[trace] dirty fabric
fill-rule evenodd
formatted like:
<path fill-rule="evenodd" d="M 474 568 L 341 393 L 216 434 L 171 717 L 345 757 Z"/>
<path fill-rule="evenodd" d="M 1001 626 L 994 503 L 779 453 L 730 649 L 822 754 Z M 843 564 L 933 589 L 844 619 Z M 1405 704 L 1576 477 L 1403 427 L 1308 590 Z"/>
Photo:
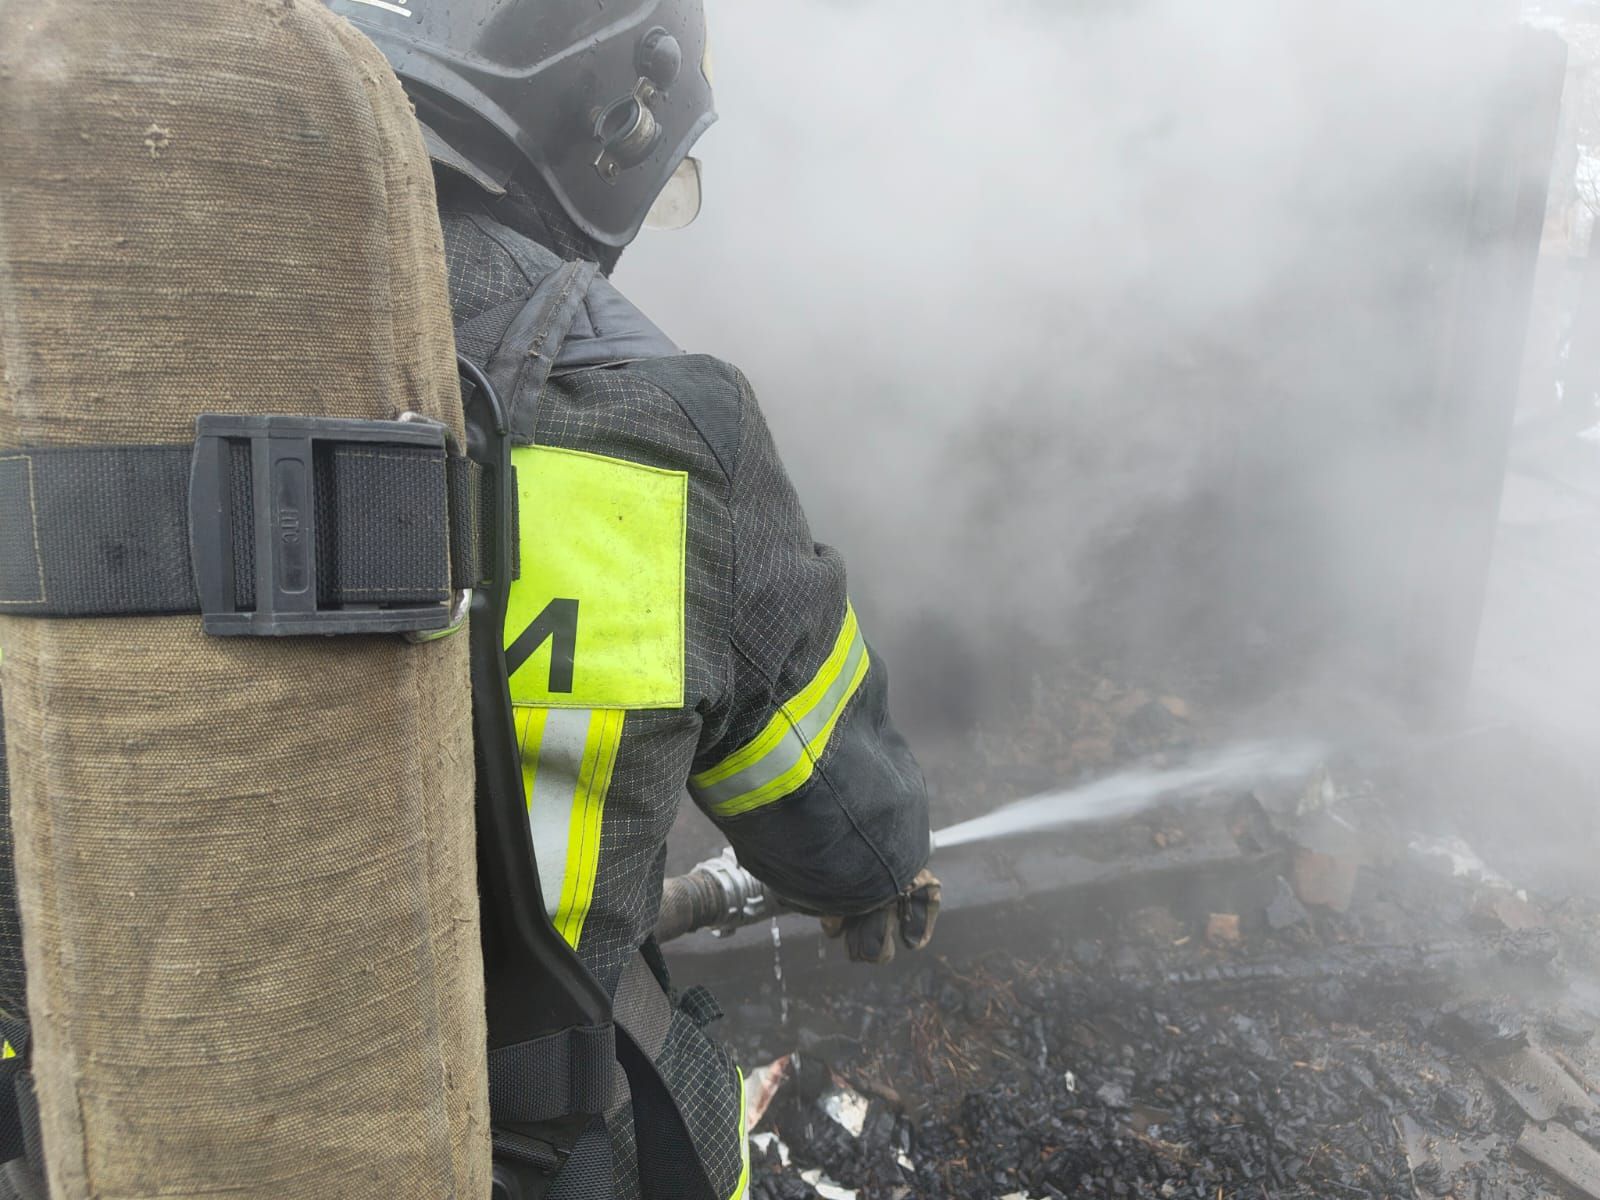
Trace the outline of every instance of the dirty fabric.
<path fill-rule="evenodd" d="M 607 989 L 655 926 L 661 901 L 665 843 L 690 774 L 727 757 L 756 737 L 827 662 L 848 613 L 844 565 L 836 552 L 815 542 L 746 379 L 726 363 L 680 352 L 608 284 L 597 280 L 537 397 L 536 444 L 687 475 L 682 706 L 627 711 L 603 808 L 593 892 L 575 949 Z M 744 862 L 790 898 L 828 911 L 857 912 L 891 901 L 924 864 L 928 851 L 926 798 L 921 773 L 887 716 L 887 676 L 877 663 L 816 747 L 816 770 L 808 783 L 759 811 L 718 821 Z M 442 214 L 459 345 L 470 357 L 488 357 L 541 280 L 562 266 L 556 254 L 501 222 L 468 192 L 447 193 Z M 737 1118 L 740 1081 L 724 1050 L 681 1014 L 658 1064 L 697 1144 L 714 1188 L 732 1195 L 744 1170 Z M 612 1118 L 617 1196 L 633 1195 L 637 1185 L 631 1124 Z M 522 512 L 522 522 L 561 520 L 558 512 Z"/>
<path fill-rule="evenodd" d="M 465 638 L 415 648 L 393 640 L 207 640 L 194 617 L 0 621 L 6 733 L 37 1084 L 53 1197 L 483 1197 L 489 1190 L 483 1007 L 473 854 L 471 738 Z M 0 9 L 0 446 L 188 442 L 201 411 L 391 418 L 408 409 L 461 425 L 432 179 L 406 102 L 381 55 L 319 4 L 264 0 L 198 6 L 179 0 L 16 0 Z"/>

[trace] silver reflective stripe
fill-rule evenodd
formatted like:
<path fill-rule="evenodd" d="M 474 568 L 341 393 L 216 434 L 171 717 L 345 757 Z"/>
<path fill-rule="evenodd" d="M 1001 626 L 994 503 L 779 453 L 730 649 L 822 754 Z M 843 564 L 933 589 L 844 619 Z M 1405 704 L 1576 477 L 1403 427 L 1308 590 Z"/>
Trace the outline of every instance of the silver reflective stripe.
<path fill-rule="evenodd" d="M 785 730 L 777 743 L 758 760 L 726 779 L 695 789 L 696 798 L 704 805 L 711 807 L 730 804 L 771 785 L 802 767 L 810 757 L 809 745 L 835 720 L 857 685 L 856 675 L 866 651 L 866 640 L 857 632 L 838 675 L 816 704 Z M 809 778 L 810 772 L 804 770 L 789 794 Z"/>
<path fill-rule="evenodd" d="M 531 835 L 545 908 L 553 920 L 559 909 L 567 867 L 569 834 L 592 711 L 587 709 L 550 709 L 545 716 L 543 735 L 538 747 L 532 787 L 527 798 Z"/>

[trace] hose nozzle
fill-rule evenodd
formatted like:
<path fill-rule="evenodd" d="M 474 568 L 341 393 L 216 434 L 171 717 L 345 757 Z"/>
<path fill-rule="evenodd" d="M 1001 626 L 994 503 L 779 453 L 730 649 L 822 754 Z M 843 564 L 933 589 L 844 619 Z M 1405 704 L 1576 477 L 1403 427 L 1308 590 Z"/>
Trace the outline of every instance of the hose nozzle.
<path fill-rule="evenodd" d="M 720 855 L 699 864 L 686 874 L 665 880 L 661 911 L 656 930 L 656 942 L 664 943 L 700 929 L 710 929 L 715 936 L 727 937 L 740 928 L 759 922 L 774 913 L 774 905 L 763 884 L 739 864 L 731 848 L 725 848 Z"/>

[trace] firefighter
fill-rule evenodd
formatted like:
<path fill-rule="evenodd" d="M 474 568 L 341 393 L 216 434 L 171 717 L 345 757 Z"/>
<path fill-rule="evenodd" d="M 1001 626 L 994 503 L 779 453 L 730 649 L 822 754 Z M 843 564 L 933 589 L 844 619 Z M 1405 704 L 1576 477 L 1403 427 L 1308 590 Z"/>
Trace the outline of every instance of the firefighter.
<path fill-rule="evenodd" d="M 435 167 L 459 352 L 496 377 L 510 407 L 519 503 L 520 575 L 512 589 L 504 639 L 532 838 L 546 913 L 617 1006 L 658 917 L 666 840 L 685 788 L 755 874 L 791 907 L 823 917 L 858 959 L 878 961 L 928 940 L 937 908 L 923 776 L 888 714 L 888 679 L 850 604 L 840 555 L 814 541 L 746 378 L 725 362 L 682 352 L 604 278 L 645 222 L 681 226 L 699 212 L 699 164 L 688 151 L 714 118 L 705 25 L 699 0 L 625 0 L 598 14 L 592 0 L 333 0 L 386 54 L 413 99 Z M 717 1012 L 698 989 L 676 1005 L 654 1054 L 715 1200 L 741 1195 L 748 1176 L 739 1072 L 702 1027 Z M 678 1168 L 653 1161 L 632 1110 L 621 1104 L 557 1173 L 553 1195 L 651 1194 L 653 1174 Z M 658 953 L 650 987 L 666 987 Z"/>

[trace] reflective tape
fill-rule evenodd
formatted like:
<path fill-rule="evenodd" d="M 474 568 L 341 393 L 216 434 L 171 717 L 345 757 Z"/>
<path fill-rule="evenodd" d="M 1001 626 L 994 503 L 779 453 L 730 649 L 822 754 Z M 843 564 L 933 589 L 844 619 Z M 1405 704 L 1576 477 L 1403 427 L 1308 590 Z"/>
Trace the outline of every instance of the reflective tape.
<path fill-rule="evenodd" d="M 608 709 L 584 710 L 518 706 L 514 710 L 531 835 L 544 903 L 554 925 L 571 947 L 577 948 L 595 892 L 604 810 L 625 722 L 625 712 Z"/>
<path fill-rule="evenodd" d="M 870 658 L 852 606 L 847 605 L 845 618 L 831 653 L 805 688 L 781 706 L 765 728 L 752 741 L 714 767 L 691 778 L 690 787 L 697 800 L 716 816 L 729 817 L 747 813 L 794 793 L 809 781 L 838 721 L 869 671 Z"/>
<path fill-rule="evenodd" d="M 748 1102 L 745 1078 L 741 1069 L 736 1067 L 739 1083 L 738 1133 L 741 1152 L 741 1171 L 736 1187 L 728 1200 L 745 1200 L 748 1194 L 750 1163 L 749 1129 L 747 1119 L 747 1106 Z"/>
<path fill-rule="evenodd" d="M 513 703 L 567 709 L 678 709 L 685 704 L 686 586 L 688 474 L 555 447 L 531 446 L 512 450 L 518 488 L 521 573 L 509 590 L 504 638 Z"/>

